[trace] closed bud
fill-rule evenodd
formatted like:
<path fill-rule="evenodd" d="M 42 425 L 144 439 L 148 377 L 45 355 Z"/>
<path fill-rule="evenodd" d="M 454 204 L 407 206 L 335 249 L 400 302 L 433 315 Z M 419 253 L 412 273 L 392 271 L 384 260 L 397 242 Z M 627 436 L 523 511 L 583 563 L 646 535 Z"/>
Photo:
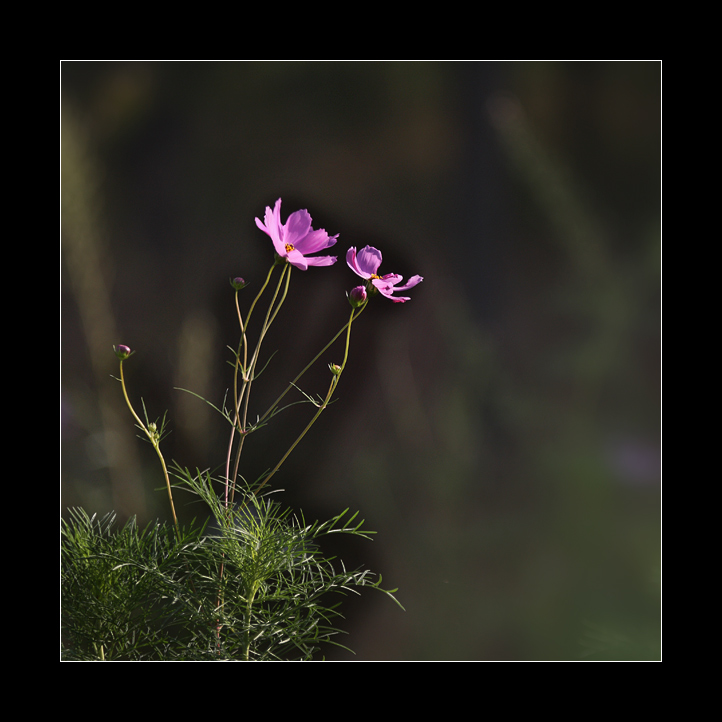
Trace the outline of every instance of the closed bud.
<path fill-rule="evenodd" d="M 113 346 L 115 354 L 121 361 L 126 359 L 135 352 L 125 345 L 119 345 L 117 346 Z"/>
<path fill-rule="evenodd" d="M 339 365 L 335 364 L 329 364 L 329 368 L 334 376 L 339 376 L 341 373 L 342 369 Z"/>
<path fill-rule="evenodd" d="M 364 304 L 367 300 L 367 294 L 366 290 L 364 286 L 358 286 L 350 290 L 352 291 L 348 294 L 348 298 L 350 305 L 354 308 L 358 308 Z"/>
<path fill-rule="evenodd" d="M 244 279 L 240 277 L 237 277 L 230 280 L 231 286 L 237 291 L 243 289 L 247 284 Z"/>

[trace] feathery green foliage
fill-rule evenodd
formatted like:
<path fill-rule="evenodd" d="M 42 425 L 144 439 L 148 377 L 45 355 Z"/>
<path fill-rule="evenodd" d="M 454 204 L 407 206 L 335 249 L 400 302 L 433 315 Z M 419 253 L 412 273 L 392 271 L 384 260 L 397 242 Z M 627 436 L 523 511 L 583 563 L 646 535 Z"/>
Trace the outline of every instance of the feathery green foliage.
<path fill-rule="evenodd" d="M 347 510 L 325 522 L 308 524 L 267 495 L 244 494 L 232 512 L 227 512 L 208 475 L 175 469 L 179 482 L 199 495 L 216 519 L 213 526 L 182 528 L 178 540 L 174 525 L 152 524 L 140 531 L 133 520 L 115 531 L 113 515 L 92 519 L 82 510 L 72 510 L 70 520 L 63 523 L 62 565 L 63 659 L 73 660 L 307 660 L 317 658 L 324 644 L 339 644 L 334 637 L 343 632 L 333 624 L 340 618 L 340 596 L 367 587 L 378 589 L 395 599 L 368 570 L 347 571 L 340 561 L 322 555 L 321 540 L 329 534 L 342 533 L 369 538 L 370 533 Z"/>

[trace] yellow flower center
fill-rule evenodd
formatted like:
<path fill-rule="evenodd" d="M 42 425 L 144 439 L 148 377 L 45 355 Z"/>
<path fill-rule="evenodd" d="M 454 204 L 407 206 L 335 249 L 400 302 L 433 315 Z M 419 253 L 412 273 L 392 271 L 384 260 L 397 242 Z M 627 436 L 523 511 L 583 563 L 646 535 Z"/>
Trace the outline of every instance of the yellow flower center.
<path fill-rule="evenodd" d="M 288 244 L 288 242 L 285 246 L 285 249 L 287 253 L 289 253 L 295 250 L 294 246 L 292 244 Z"/>
<path fill-rule="evenodd" d="M 372 274 L 371 277 L 371 279 L 380 279 L 380 276 L 376 274 Z"/>

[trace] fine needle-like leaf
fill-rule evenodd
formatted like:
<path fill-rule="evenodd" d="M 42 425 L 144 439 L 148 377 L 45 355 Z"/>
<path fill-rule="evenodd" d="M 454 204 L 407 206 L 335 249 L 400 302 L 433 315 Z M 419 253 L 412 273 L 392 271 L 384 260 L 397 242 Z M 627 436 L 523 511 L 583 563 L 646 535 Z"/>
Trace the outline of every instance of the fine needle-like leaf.
<path fill-rule="evenodd" d="M 180 387 L 174 387 L 175 390 L 179 390 L 189 394 L 195 397 L 204 402 L 210 406 L 225 418 L 230 421 L 229 416 L 227 411 L 216 406 L 213 403 L 196 393 L 187 389 Z M 224 398 L 224 406 L 225 404 L 225 396 Z M 233 424 L 232 420 L 231 422 L 232 426 Z"/>

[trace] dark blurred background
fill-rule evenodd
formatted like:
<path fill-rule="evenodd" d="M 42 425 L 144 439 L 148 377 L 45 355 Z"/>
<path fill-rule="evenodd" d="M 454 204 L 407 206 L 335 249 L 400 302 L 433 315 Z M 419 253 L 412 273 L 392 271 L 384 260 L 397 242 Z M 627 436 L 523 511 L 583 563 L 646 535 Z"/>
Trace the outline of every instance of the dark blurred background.
<path fill-rule="evenodd" d="M 362 564 L 381 574 L 408 611 L 373 592 L 345 602 L 347 643 L 357 654 L 328 649 L 329 660 L 660 660 L 660 329 L 661 65 L 657 62 L 62 62 L 62 239 L 61 506 L 148 520 L 169 517 L 158 461 L 149 445 L 139 440 L 121 396 L 112 344 L 128 344 L 137 352 L 125 366 L 131 399 L 145 402 L 152 418 L 167 412 L 172 432 L 164 447 L 166 457 L 194 469 L 222 466 L 228 427 L 210 407 L 173 387 L 187 388 L 220 405 L 231 382 L 230 351 L 239 335 L 229 278 L 242 275 L 250 284 L 241 297 L 249 305 L 272 262 L 272 245 L 253 220 L 282 196 L 282 216 L 307 207 L 316 226 L 339 236 L 337 266 L 293 273 L 288 300 L 263 348 L 278 352 L 254 389 L 254 413 L 259 413 L 347 320 L 346 292 L 358 283 L 344 261 L 347 248 L 374 245 L 384 253 L 383 271 L 425 277 L 402 306 L 377 297 L 354 326 L 350 361 L 333 404 L 273 480 L 286 503 L 322 520 L 350 506 L 378 533 L 373 542 L 350 540 L 331 550 L 352 567 Z M 297 405 L 248 440 L 243 472 L 251 480 L 274 464 L 306 423 L 311 408 Z M 303 381 L 310 394 L 326 392 L 329 361 L 341 361 L 340 345 Z M 189 520 L 199 509 L 181 496 L 179 514 Z"/>

